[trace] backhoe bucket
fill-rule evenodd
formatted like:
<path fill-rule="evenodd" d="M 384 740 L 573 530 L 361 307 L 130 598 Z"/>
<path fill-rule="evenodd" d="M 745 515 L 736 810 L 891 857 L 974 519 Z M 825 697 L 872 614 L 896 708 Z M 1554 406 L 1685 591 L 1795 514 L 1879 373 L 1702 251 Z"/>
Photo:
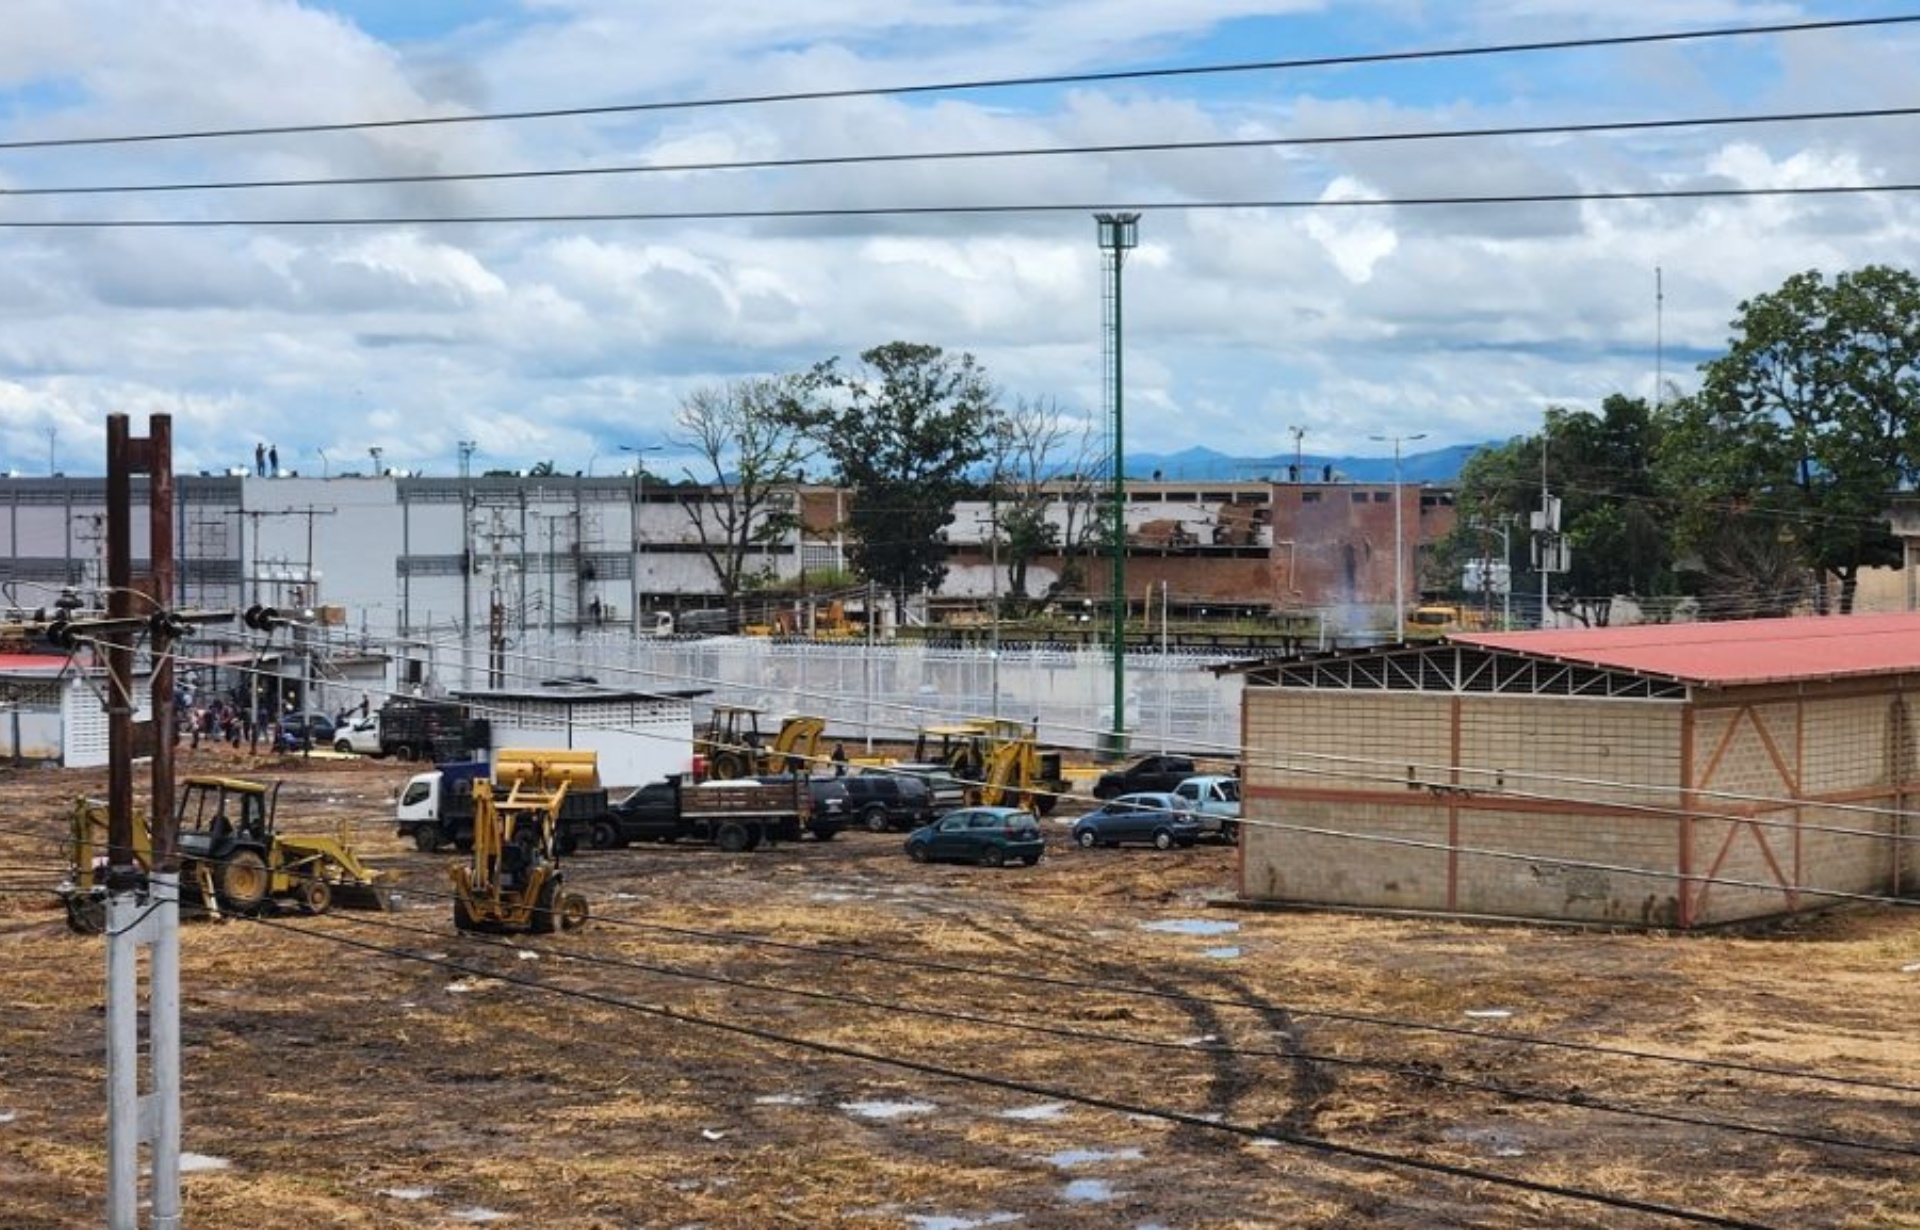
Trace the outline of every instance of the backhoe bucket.
<path fill-rule="evenodd" d="M 325 836 L 280 834 L 276 839 L 293 896 L 312 912 L 320 913 L 331 907 L 386 912 L 393 908 L 386 888 L 377 883 L 379 872 L 366 866 L 344 840 Z"/>

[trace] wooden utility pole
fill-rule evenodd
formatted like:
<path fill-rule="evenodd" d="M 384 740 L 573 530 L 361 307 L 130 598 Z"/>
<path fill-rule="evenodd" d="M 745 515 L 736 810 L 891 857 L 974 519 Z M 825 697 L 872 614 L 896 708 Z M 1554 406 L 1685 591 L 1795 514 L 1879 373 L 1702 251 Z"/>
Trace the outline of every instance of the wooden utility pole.
<path fill-rule="evenodd" d="M 109 724 L 109 821 L 107 939 L 108 1230 L 137 1230 L 139 1146 L 151 1146 L 151 1226 L 156 1230 L 176 1230 L 180 1223 L 180 1127 L 179 865 L 174 821 L 172 624 L 165 616 L 173 596 L 171 416 L 153 416 L 147 440 L 132 439 L 126 414 L 114 414 L 107 421 L 107 619 L 99 643 L 106 656 Z M 152 868 L 141 868 L 136 855 L 132 779 L 134 736 L 132 681 L 133 646 L 142 621 L 152 633 Z M 136 471 L 149 475 L 151 577 L 146 593 L 137 594 L 133 584 L 131 538 L 131 477 Z M 150 950 L 147 1006 L 150 1091 L 140 1094 L 140 1035 L 139 957 L 142 946 Z M 143 597 L 152 610 L 135 612 L 135 596 Z"/>

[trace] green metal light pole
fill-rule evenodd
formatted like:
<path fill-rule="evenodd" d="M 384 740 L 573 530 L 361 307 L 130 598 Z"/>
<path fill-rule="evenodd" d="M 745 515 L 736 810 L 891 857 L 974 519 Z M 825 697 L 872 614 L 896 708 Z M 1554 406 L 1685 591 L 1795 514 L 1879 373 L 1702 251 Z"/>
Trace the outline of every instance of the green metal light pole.
<path fill-rule="evenodd" d="M 1099 242 L 1107 271 L 1105 341 L 1109 359 L 1107 388 L 1110 414 L 1112 481 L 1112 679 L 1113 687 L 1111 749 L 1116 755 L 1125 753 L 1125 630 L 1127 607 L 1125 580 L 1126 522 L 1123 415 L 1123 343 L 1122 270 L 1127 252 L 1137 246 L 1139 213 L 1095 214 Z"/>

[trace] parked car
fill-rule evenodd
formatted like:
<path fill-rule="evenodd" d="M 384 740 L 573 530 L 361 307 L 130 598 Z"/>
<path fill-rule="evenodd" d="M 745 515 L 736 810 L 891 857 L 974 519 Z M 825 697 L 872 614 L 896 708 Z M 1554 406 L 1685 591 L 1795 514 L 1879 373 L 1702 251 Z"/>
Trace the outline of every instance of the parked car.
<path fill-rule="evenodd" d="M 1127 794 L 1143 792 L 1172 792 L 1182 780 L 1199 772 L 1194 761 L 1189 757 L 1166 755 L 1151 755 L 1125 768 L 1104 773 L 1097 779 L 1092 791 L 1095 799 L 1108 800 Z"/>
<path fill-rule="evenodd" d="M 938 814 L 931 785 L 925 777 L 877 769 L 870 769 L 859 774 L 835 779 L 844 787 L 849 820 L 877 833 L 884 833 L 896 828 L 913 829 L 932 822 Z"/>
<path fill-rule="evenodd" d="M 1030 866 L 1038 863 L 1044 851 L 1044 840 L 1036 815 L 1022 808 L 982 806 L 958 809 L 911 833 L 905 841 L 905 851 L 914 862 L 941 861 L 970 861 L 998 867 L 1015 860 Z"/>
<path fill-rule="evenodd" d="M 1072 839 L 1083 848 L 1139 843 L 1150 844 L 1163 850 L 1177 846 L 1193 846 L 1203 831 L 1202 821 L 1178 796 L 1167 792 L 1139 792 L 1120 796 L 1087 813 L 1074 822 Z"/>
<path fill-rule="evenodd" d="M 335 723 L 324 713 L 305 713 L 289 714 L 279 721 L 277 737 L 279 750 L 302 750 L 314 747 L 332 747 L 335 734 Z"/>

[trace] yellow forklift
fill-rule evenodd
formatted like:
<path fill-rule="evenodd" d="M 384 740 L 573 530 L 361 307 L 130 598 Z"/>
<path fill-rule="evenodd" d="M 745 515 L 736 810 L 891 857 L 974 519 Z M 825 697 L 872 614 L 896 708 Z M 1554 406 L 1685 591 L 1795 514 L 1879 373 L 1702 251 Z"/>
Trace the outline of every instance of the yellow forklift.
<path fill-rule="evenodd" d="M 556 847 L 556 826 L 569 785 L 596 769 L 591 752 L 544 750 L 517 753 L 526 763 L 495 763 L 495 778 L 512 784 L 501 798 L 493 781 L 477 780 L 472 786 L 474 811 L 471 860 L 449 868 L 454 889 L 453 920 L 458 932 L 550 934 L 560 928 L 571 930 L 583 925 L 589 915 L 586 896 L 565 890 Z"/>

